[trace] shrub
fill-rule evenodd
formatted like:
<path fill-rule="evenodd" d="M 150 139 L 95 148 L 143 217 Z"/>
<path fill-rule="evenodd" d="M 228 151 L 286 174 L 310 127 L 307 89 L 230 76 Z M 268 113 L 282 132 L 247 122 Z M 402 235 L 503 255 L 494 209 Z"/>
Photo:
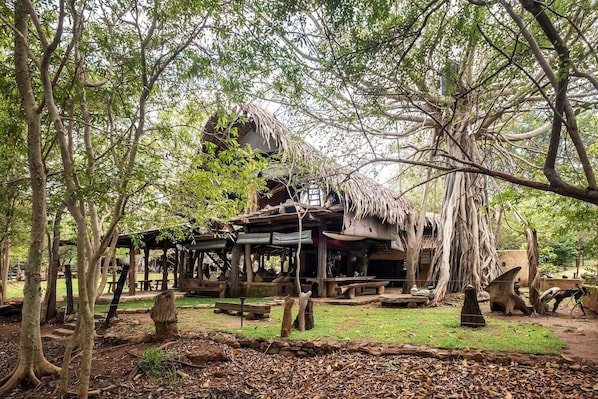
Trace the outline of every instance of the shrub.
<path fill-rule="evenodd" d="M 139 362 L 139 370 L 144 373 L 152 377 L 175 379 L 177 375 L 177 364 L 176 357 L 172 354 L 170 354 L 159 348 L 152 348 L 145 351 Z"/>

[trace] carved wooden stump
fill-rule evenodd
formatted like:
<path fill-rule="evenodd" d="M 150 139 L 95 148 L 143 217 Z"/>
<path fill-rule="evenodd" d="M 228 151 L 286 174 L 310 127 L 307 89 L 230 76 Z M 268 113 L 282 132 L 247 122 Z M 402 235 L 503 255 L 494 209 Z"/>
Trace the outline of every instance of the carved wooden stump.
<path fill-rule="evenodd" d="M 294 303 L 294 299 L 287 295 L 285 299 L 284 308 L 281 331 L 281 337 L 288 337 L 291 333 L 291 321 L 292 317 L 291 310 Z"/>
<path fill-rule="evenodd" d="M 168 290 L 162 292 L 155 297 L 154 304 L 151 310 L 150 315 L 155 325 L 156 333 L 157 337 L 164 339 L 174 338 L 179 336 L 177 322 L 177 313 L 174 294 L 172 290 Z"/>
<path fill-rule="evenodd" d="M 485 320 L 481 312 L 477 298 L 476 289 L 470 285 L 465 288 L 465 297 L 463 307 L 461 313 L 461 326 L 474 327 L 474 328 L 481 327 L 485 326 Z"/>

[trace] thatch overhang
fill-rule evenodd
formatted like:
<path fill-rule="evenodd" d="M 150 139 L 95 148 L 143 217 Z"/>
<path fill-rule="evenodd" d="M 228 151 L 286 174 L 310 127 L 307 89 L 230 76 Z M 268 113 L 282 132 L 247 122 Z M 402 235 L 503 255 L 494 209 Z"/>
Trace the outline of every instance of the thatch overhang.
<path fill-rule="evenodd" d="M 262 148 L 268 148 L 267 154 L 278 154 L 280 165 L 297 165 L 301 170 L 301 179 L 304 184 L 313 183 L 337 193 L 340 197 L 342 203 L 347 205 L 346 211 L 350 212 L 354 218 L 361 219 L 372 216 L 378 218 L 383 223 L 399 226 L 404 226 L 408 214 L 416 210 L 401 194 L 383 186 L 374 180 L 348 167 L 340 165 L 333 160 L 327 158 L 315 148 L 304 141 L 292 132 L 269 112 L 254 104 L 248 104 L 240 107 L 237 111 L 240 116 L 237 123 L 232 123 L 229 128 L 236 128 L 239 142 L 243 143 L 252 132 L 257 133 L 262 140 Z M 206 139 L 221 146 L 224 142 L 218 139 L 218 134 L 216 128 L 217 117 L 213 117 L 206 125 Z M 244 215 L 245 221 L 259 216 L 255 215 Z"/>

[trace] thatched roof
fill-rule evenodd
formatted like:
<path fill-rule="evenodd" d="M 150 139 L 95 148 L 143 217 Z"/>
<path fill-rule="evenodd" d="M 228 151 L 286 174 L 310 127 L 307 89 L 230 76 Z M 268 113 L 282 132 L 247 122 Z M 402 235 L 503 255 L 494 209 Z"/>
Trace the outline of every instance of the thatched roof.
<path fill-rule="evenodd" d="M 300 138 L 271 114 L 255 104 L 248 104 L 241 107 L 237 113 L 246 115 L 248 122 L 237 124 L 239 141 L 253 130 L 259 134 L 265 144 L 275 143 L 282 165 L 294 165 L 293 171 L 301 170 L 301 183 L 316 182 L 333 190 L 343 197 L 342 200 L 349 206 L 348 210 L 354 213 L 357 218 L 364 218 L 370 216 L 374 216 L 385 222 L 399 226 L 404 225 L 406 215 L 414 210 L 412 206 L 401 194 L 383 186 L 372 179 L 348 167 L 339 165 L 331 159 L 327 159 L 323 154 Z M 206 126 L 207 133 L 212 133 L 210 141 L 214 142 L 214 134 L 215 122 L 213 118 Z"/>

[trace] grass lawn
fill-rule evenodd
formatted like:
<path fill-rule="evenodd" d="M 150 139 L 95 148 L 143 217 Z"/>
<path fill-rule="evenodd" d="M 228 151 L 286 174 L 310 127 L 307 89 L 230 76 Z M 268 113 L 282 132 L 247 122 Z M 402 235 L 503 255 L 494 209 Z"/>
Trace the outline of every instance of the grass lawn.
<path fill-rule="evenodd" d="M 343 340 L 351 340 L 366 339 L 373 342 L 410 344 L 452 349 L 460 349 L 464 348 L 542 354 L 559 354 L 566 346 L 550 329 L 530 323 L 507 321 L 489 314 L 484 315 L 487 323 L 486 327 L 476 329 L 460 327 L 460 307 L 447 306 L 415 309 L 326 305 L 314 306 L 315 329 L 303 332 L 293 331 L 291 339 L 314 340 L 327 337 Z M 222 329 L 234 333 L 239 332 L 248 337 L 279 338 L 283 309 L 281 305 L 272 309 L 271 318 L 273 322 L 268 325 L 246 328 Z"/>

